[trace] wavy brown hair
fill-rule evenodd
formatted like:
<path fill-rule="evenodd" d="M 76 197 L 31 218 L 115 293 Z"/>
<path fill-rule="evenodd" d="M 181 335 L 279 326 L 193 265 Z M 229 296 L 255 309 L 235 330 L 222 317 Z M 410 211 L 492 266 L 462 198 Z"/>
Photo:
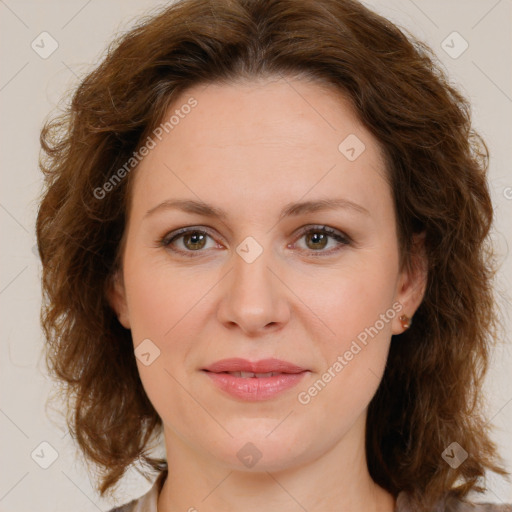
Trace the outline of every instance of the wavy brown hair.
<path fill-rule="evenodd" d="M 139 463 L 156 471 L 167 469 L 167 460 L 151 456 L 147 446 L 162 433 L 162 422 L 144 391 L 138 374 L 130 331 L 121 326 L 106 297 L 118 265 L 134 170 L 100 198 L 96 192 L 125 164 L 161 121 L 175 97 L 192 85 L 253 80 L 267 76 L 301 78 L 334 87 L 351 102 L 361 121 L 383 148 L 394 201 L 402 266 L 411 264 L 412 234 L 424 231 L 429 283 L 410 330 L 392 338 L 388 362 L 382 382 L 369 406 L 366 436 L 367 464 L 373 480 L 396 496 L 401 490 L 409 492 L 418 510 L 426 510 L 449 489 L 462 500 L 471 489 L 483 493 L 482 481 L 488 469 L 506 476 L 483 414 L 482 384 L 487 369 L 491 346 L 499 330 L 492 282 L 497 268 L 488 238 L 494 216 L 487 182 L 488 150 L 482 138 L 472 129 L 469 101 L 450 83 L 431 49 L 412 35 L 353 0 L 182 0 L 140 20 L 139 24 L 113 42 L 99 65 L 80 82 L 65 110 L 46 121 L 41 133 L 41 168 L 46 178 L 37 219 L 38 248 L 43 266 L 42 282 L 44 299 L 41 316 L 47 342 L 46 361 L 51 375 L 57 378 L 67 402 L 67 425 L 85 457 L 102 469 L 98 489 L 102 496 L 119 481 L 130 464 Z M 454 470 L 441 457 L 443 450 L 455 440 L 469 453 L 469 458 Z"/>

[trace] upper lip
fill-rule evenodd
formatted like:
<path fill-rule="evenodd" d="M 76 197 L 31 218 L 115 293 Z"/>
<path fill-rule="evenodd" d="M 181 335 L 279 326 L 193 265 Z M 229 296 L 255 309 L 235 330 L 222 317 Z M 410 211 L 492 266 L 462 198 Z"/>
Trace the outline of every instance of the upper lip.
<path fill-rule="evenodd" d="M 273 358 L 260 360 L 252 362 L 242 358 L 231 358 L 220 360 L 202 369 L 213 373 L 229 372 L 239 372 L 266 373 L 270 372 L 289 373 L 300 373 L 307 370 L 306 369 L 286 361 Z"/>

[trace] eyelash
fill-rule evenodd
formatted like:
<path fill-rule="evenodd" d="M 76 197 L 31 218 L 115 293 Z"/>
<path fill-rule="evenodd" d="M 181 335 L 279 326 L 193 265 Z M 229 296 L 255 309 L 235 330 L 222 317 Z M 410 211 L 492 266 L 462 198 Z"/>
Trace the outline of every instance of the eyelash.
<path fill-rule="evenodd" d="M 311 255 L 315 257 L 320 257 L 327 256 L 339 251 L 344 246 L 352 245 L 352 240 L 346 235 L 327 226 L 313 226 L 301 231 L 296 241 L 300 240 L 303 236 L 313 232 L 325 234 L 339 242 L 339 247 L 326 251 L 319 250 L 317 251 L 310 250 Z M 186 227 L 167 234 L 158 241 L 158 246 L 167 248 L 174 252 L 190 258 L 198 257 L 203 250 L 191 251 L 189 250 L 185 251 L 172 248 L 171 245 L 174 241 L 189 233 L 194 233 L 209 236 L 213 238 L 211 234 L 205 230 L 192 227 Z"/>

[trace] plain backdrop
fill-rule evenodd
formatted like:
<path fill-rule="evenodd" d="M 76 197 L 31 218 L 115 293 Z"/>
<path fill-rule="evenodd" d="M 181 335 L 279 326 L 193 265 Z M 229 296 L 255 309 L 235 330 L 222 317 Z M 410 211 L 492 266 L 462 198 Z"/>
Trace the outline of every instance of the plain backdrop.
<path fill-rule="evenodd" d="M 0 418 L 0 512 L 61 512 L 67 510 L 94 512 L 108 509 L 145 493 L 153 485 L 131 469 L 123 481 L 115 503 L 99 498 L 65 427 L 45 413 L 45 403 L 52 386 L 42 359 L 43 339 L 39 323 L 41 267 L 35 249 L 34 223 L 42 180 L 38 167 L 39 133 L 43 122 L 67 91 L 96 64 L 113 36 L 130 28 L 139 16 L 166 3 L 153 0 L 76 0 L 60 1 L 0 0 L 0 31 L 2 64 L 0 68 L 1 150 L 1 170 L 0 221 L 2 237 L 0 276 L 1 331 Z M 497 217 L 496 228 L 493 236 L 502 265 L 497 284 L 503 297 L 502 306 L 506 342 L 494 353 L 486 384 L 488 420 L 494 425 L 493 436 L 510 472 L 512 468 L 512 346 L 508 333 L 512 330 L 509 297 L 512 279 L 512 261 L 508 252 L 508 243 L 512 238 L 512 173 L 511 169 L 512 83 L 512 0 L 372 0 L 365 3 L 432 46 L 452 80 L 472 103 L 474 126 L 486 139 L 491 152 L 490 181 Z M 487 494 L 475 496 L 478 501 L 512 502 L 512 484 L 502 478 L 489 474 Z"/>

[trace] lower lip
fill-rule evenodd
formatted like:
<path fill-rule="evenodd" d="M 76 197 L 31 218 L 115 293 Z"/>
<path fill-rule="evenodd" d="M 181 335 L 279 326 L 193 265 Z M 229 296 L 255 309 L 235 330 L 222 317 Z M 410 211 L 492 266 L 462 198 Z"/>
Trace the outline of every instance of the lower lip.
<path fill-rule="evenodd" d="M 270 377 L 264 377 L 260 378 L 254 377 L 247 378 L 237 377 L 227 373 L 217 373 L 204 371 L 217 387 L 234 397 L 249 401 L 258 401 L 270 399 L 287 390 L 297 385 L 308 372 L 306 371 L 294 374 L 281 374 Z"/>

